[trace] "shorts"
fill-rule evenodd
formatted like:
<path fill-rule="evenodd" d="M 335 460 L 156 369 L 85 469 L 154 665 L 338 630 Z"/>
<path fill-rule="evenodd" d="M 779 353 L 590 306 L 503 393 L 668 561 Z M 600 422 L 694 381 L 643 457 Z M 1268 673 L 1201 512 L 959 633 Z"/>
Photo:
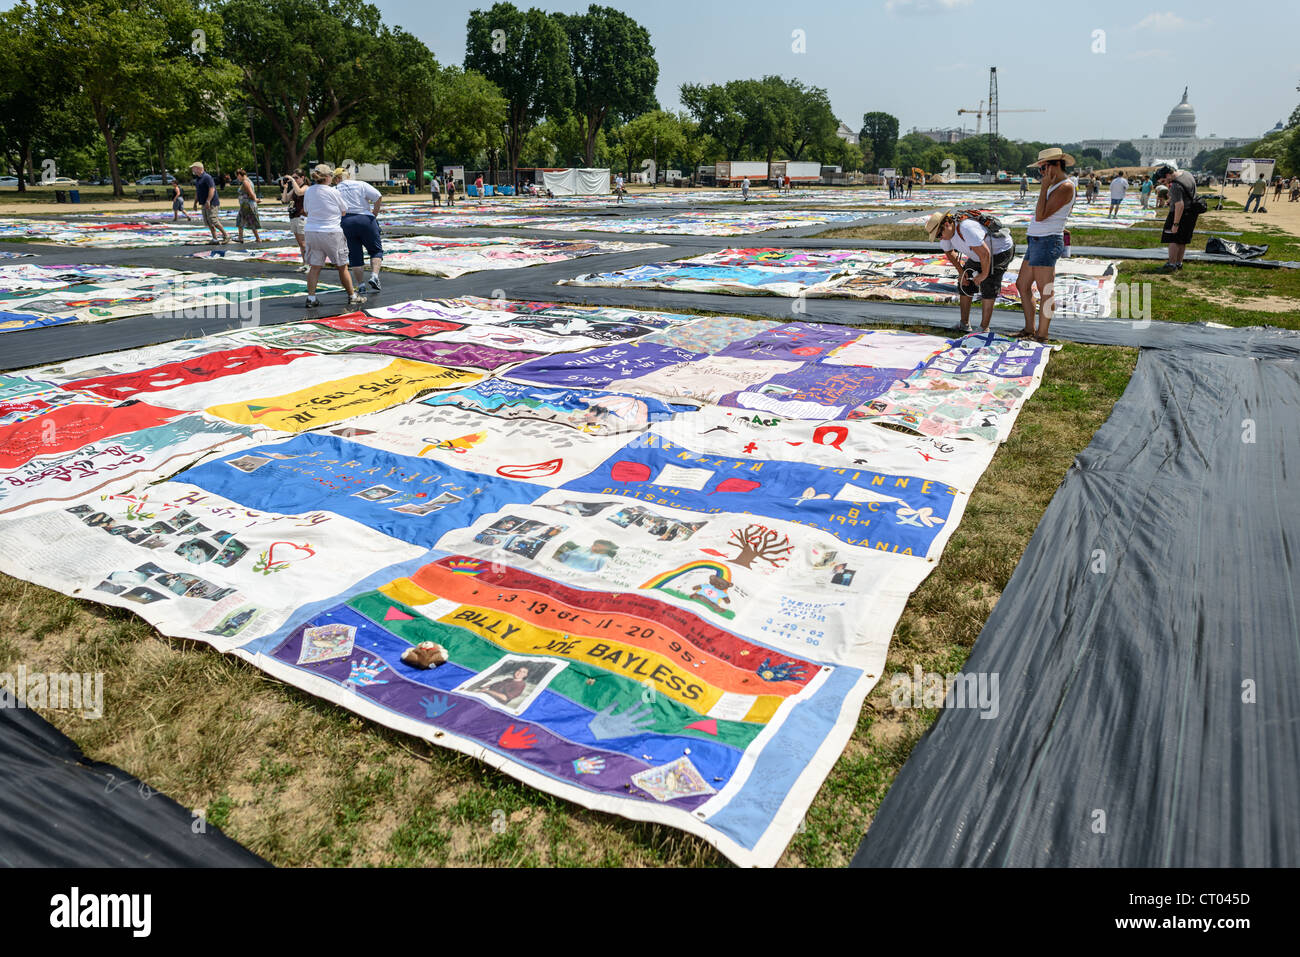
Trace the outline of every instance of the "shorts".
<path fill-rule="evenodd" d="M 222 228 L 219 219 L 219 208 L 209 204 L 202 206 L 202 213 L 205 226 L 212 228 Z"/>
<path fill-rule="evenodd" d="M 178 212 L 183 211 L 184 207 L 184 203 L 183 198 L 179 197 L 173 198 L 172 209 Z"/>
<path fill-rule="evenodd" d="M 295 237 L 300 239 L 304 238 L 306 220 L 305 216 L 292 217 L 289 221 L 291 230 Z"/>
<path fill-rule="evenodd" d="M 1184 200 L 1184 207 L 1177 231 L 1173 229 L 1174 208 L 1171 204 L 1164 224 L 1161 241 L 1165 243 L 1184 245 L 1188 244 L 1192 237 L 1197 219 L 1199 214 L 1189 209 L 1190 202 Z"/>
<path fill-rule="evenodd" d="M 1000 253 L 993 255 L 989 273 L 979 287 L 980 296 L 982 300 L 995 300 L 1000 292 L 1005 273 L 1016 252 L 1014 243 L 1009 249 Z M 982 267 L 979 259 L 967 259 L 962 265 L 963 276 L 968 269 L 973 269 L 977 276 Z"/>
<path fill-rule="evenodd" d="M 1030 267 L 1055 267 L 1057 260 L 1063 256 L 1065 252 L 1064 239 L 1062 233 L 1044 236 L 1028 236 L 1027 241 L 1024 265 Z"/>
<path fill-rule="evenodd" d="M 342 231 L 347 243 L 349 266 L 360 267 L 365 264 L 365 253 L 374 258 L 380 258 L 384 255 L 377 217 L 367 214 L 348 213 L 342 217 Z"/>
<path fill-rule="evenodd" d="M 305 231 L 304 261 L 309 266 L 325 266 L 327 262 L 339 267 L 346 267 L 348 257 L 347 244 L 343 231 L 339 229 L 325 231 Z"/>

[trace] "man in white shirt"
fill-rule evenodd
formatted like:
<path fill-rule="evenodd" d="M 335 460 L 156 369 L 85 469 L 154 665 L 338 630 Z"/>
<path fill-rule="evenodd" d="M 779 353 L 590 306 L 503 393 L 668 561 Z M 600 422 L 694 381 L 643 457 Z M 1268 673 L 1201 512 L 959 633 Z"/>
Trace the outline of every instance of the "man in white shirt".
<path fill-rule="evenodd" d="M 742 187 L 742 197 L 743 201 L 747 201 L 750 189 L 750 181 L 747 175 L 742 179 L 741 189 Z"/>
<path fill-rule="evenodd" d="M 1110 182 L 1110 205 L 1107 218 L 1117 218 L 1118 211 L 1124 199 L 1129 183 L 1122 173 L 1113 178 Z"/>
<path fill-rule="evenodd" d="M 615 184 L 616 203 L 621 205 L 624 189 L 624 179 L 621 173 L 617 174 L 616 173 Z"/>
<path fill-rule="evenodd" d="M 932 241 L 937 240 L 947 260 L 958 271 L 960 295 L 959 301 L 960 317 L 959 332 L 972 332 L 969 319 L 974 290 L 978 287 L 982 309 L 981 332 L 988 331 L 1005 272 L 1016 251 L 1008 230 L 992 233 L 980 224 L 973 213 L 962 211 L 935 212 L 928 219 L 925 228 Z M 960 262 L 953 250 L 966 257 Z"/>
<path fill-rule="evenodd" d="M 306 218 L 304 229 L 304 255 L 308 267 L 307 278 L 308 292 L 305 306 L 311 308 L 321 305 L 315 294 L 321 268 L 328 262 L 337 267 L 341 282 L 348 294 L 348 304 L 356 307 L 366 302 L 354 288 L 348 266 L 347 242 L 341 226 L 342 218 L 348 211 L 347 203 L 330 184 L 335 170 L 322 162 L 312 169 L 313 184 L 307 188 L 303 198 L 303 206 Z"/>
<path fill-rule="evenodd" d="M 365 287 L 374 292 L 382 291 L 379 278 L 383 257 L 383 247 L 377 217 L 382 205 L 382 195 L 371 184 L 355 179 L 352 173 L 343 167 L 335 170 L 337 192 L 345 201 L 349 211 L 342 218 L 341 227 L 347 242 L 350 268 L 355 286 L 360 290 L 366 253 L 370 256 L 372 273 Z"/>

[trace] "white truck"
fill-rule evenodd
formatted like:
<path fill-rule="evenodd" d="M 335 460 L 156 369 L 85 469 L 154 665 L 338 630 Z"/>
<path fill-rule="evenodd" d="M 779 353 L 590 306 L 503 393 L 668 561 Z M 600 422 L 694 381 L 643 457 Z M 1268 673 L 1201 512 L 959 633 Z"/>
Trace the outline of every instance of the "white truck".
<path fill-rule="evenodd" d="M 387 183 L 390 179 L 390 166 L 386 163 L 379 164 L 369 163 L 363 163 L 357 165 L 354 175 L 355 179 L 370 183 Z"/>
<path fill-rule="evenodd" d="M 747 176 L 752 183 L 769 178 L 767 163 L 763 161 L 716 161 L 714 169 L 714 175 L 717 186 L 739 185 Z"/>
<path fill-rule="evenodd" d="M 771 163 L 770 175 L 773 182 L 780 182 L 783 177 L 788 176 L 792 184 L 807 183 L 814 184 L 820 182 L 822 171 L 821 162 L 801 161 L 780 161 Z"/>

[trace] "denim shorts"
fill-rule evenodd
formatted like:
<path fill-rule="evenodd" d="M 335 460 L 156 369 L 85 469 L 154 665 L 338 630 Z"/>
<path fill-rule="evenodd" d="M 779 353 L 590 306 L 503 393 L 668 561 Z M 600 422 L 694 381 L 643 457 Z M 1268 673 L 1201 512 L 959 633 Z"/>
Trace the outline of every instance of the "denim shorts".
<path fill-rule="evenodd" d="M 1062 257 L 1065 251 L 1063 234 L 1057 234 L 1046 236 L 1028 236 L 1024 264 L 1031 267 L 1054 267 L 1058 259 Z"/>
<path fill-rule="evenodd" d="M 365 262 L 363 251 L 373 257 L 383 257 L 383 250 L 379 227 L 375 215 L 349 213 L 342 216 L 341 227 L 346 239 L 349 257 L 349 265 L 355 267 L 363 266 Z"/>

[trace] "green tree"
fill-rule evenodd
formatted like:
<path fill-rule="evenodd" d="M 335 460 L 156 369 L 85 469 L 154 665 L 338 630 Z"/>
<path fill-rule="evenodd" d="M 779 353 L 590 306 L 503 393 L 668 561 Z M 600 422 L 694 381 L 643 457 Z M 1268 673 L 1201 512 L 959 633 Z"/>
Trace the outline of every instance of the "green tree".
<path fill-rule="evenodd" d="M 507 115 L 508 103 L 496 85 L 480 73 L 452 65 L 441 67 L 438 79 L 438 96 L 430 123 L 436 131 L 430 145 L 436 154 L 453 161 L 465 159 L 485 151 L 499 139 Z"/>
<path fill-rule="evenodd" d="M 570 63 L 575 86 L 574 112 L 583 141 L 584 164 L 591 166 L 594 161 L 597 135 L 608 119 L 624 121 L 657 107 L 654 92 L 659 70 L 649 32 L 634 20 L 618 10 L 592 4 L 585 14 L 557 15 L 567 34 Z"/>
<path fill-rule="evenodd" d="M 507 2 L 499 2 L 486 11 L 471 11 L 467 26 L 465 67 L 479 72 L 498 86 L 507 103 L 504 140 L 507 161 L 512 172 L 516 168 L 525 135 L 545 117 L 562 117 L 574 103 L 574 82 L 565 30 L 557 19 L 534 7 L 524 12 Z"/>
<path fill-rule="evenodd" d="M 661 163 L 670 157 L 679 155 L 686 149 L 686 136 L 677 117 L 668 111 L 654 110 L 633 118 L 617 130 L 618 139 L 629 177 L 634 167 L 639 170 L 643 160 L 656 158 Z"/>
<path fill-rule="evenodd" d="M 1119 144 L 1111 153 L 1111 157 L 1115 165 L 1122 165 L 1127 166 L 1138 165 L 1140 161 L 1140 154 L 1137 148 L 1130 142 L 1126 141 Z"/>
<path fill-rule="evenodd" d="M 58 113 L 66 108 L 73 90 L 50 47 L 33 8 L 26 3 L 22 3 L 0 14 L 0 150 L 5 164 L 12 167 L 18 179 L 18 191 L 25 191 L 32 164 L 32 151 L 38 140 L 50 138 L 58 123 Z"/>
<path fill-rule="evenodd" d="M 863 115 L 863 125 L 860 132 L 860 140 L 871 144 L 875 165 L 881 168 L 889 167 L 895 163 L 895 152 L 898 141 L 899 124 L 898 119 L 890 114 L 882 112 L 870 112 Z"/>
<path fill-rule="evenodd" d="M 225 28 L 225 47 L 241 74 L 240 88 L 247 99 L 267 122 L 281 145 L 285 166 L 298 167 L 314 143 L 364 108 L 372 107 L 386 77 L 391 47 L 377 9 L 369 4 L 345 4 L 338 0 L 324 0 L 317 4 L 304 4 L 291 0 L 228 0 L 217 9 Z"/>
<path fill-rule="evenodd" d="M 786 82 L 778 76 L 767 76 L 760 80 L 735 81 L 734 100 L 745 124 L 747 140 L 762 155 L 770 166 L 777 150 L 791 138 L 794 125 L 794 99 Z"/>
<path fill-rule="evenodd" d="M 699 133 L 715 141 L 726 159 L 739 159 L 747 141 L 748 131 L 745 117 L 738 110 L 734 94 L 734 81 L 725 86 L 714 84 L 684 84 L 680 87 L 679 96 L 688 113 L 697 121 Z"/>
<path fill-rule="evenodd" d="M 836 135 L 839 123 L 835 116 L 826 92 L 823 88 L 806 86 L 797 79 L 787 82 L 787 94 L 790 105 L 790 121 L 784 132 L 782 145 L 789 159 L 799 160 L 808 149 L 824 153 L 835 151 L 843 155 L 840 145 L 846 143 Z"/>
<path fill-rule="evenodd" d="M 67 6 L 50 0 L 38 0 L 37 13 L 49 48 L 56 54 L 69 83 L 77 90 L 72 101 L 91 117 L 104 141 L 115 195 L 123 195 L 117 150 L 128 131 L 144 126 L 160 110 L 165 111 L 201 95 L 218 100 L 227 72 L 215 51 L 219 49 L 221 24 L 215 14 L 197 7 L 189 0 L 140 0 L 126 8 L 110 0 L 79 0 Z M 202 46 L 191 42 L 193 30 L 201 30 L 207 41 Z M 179 92 L 166 93 L 168 85 L 181 88 Z"/>

